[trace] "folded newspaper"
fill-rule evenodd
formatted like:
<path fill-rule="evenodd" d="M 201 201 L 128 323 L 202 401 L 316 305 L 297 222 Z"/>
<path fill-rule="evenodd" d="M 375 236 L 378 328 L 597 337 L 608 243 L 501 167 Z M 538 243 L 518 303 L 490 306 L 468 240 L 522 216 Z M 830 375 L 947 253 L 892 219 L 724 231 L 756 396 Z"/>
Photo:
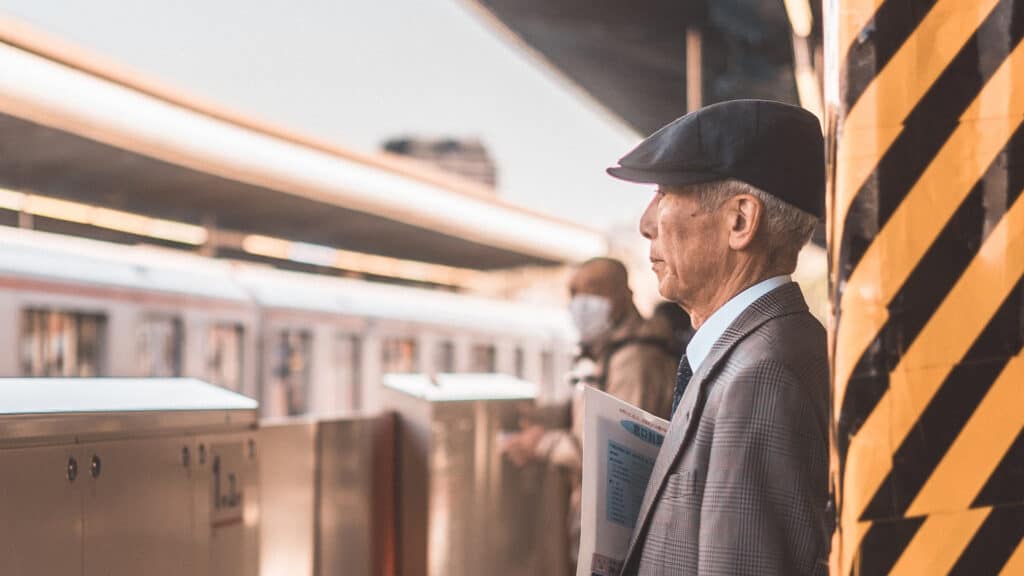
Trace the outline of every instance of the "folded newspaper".
<path fill-rule="evenodd" d="M 668 428 L 668 422 L 588 385 L 584 394 L 582 520 L 577 576 L 618 576 L 654 464 Z"/>

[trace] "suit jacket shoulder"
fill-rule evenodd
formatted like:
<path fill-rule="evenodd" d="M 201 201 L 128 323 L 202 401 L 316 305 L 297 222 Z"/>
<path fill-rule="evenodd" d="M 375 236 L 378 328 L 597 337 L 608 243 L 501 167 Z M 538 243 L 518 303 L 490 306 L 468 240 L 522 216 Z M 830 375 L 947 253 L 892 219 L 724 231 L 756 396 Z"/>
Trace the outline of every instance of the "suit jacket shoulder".
<path fill-rule="evenodd" d="M 822 427 L 826 430 L 829 368 L 826 331 L 821 324 L 806 308 L 788 312 L 768 319 L 738 341 L 722 360 L 721 371 L 731 373 L 754 370 L 759 366 L 770 363 L 777 366 L 791 377 L 785 379 L 802 388 L 801 392 L 807 395 L 809 401 L 823 411 Z M 733 378 L 721 378 L 724 374 L 714 379 L 716 385 L 728 386 Z"/>

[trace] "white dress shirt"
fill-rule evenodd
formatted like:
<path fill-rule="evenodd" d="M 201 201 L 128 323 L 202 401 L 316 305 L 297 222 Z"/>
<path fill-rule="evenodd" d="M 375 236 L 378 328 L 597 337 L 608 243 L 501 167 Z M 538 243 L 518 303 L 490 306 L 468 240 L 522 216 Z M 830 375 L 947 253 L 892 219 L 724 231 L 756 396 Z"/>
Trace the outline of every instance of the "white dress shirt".
<path fill-rule="evenodd" d="M 777 288 L 791 282 L 790 275 L 781 275 L 764 280 L 746 289 L 732 298 L 712 314 L 700 327 L 692 337 L 686 348 L 686 357 L 694 374 L 698 371 L 701 365 L 715 344 L 730 325 L 752 304 L 764 295 Z"/>

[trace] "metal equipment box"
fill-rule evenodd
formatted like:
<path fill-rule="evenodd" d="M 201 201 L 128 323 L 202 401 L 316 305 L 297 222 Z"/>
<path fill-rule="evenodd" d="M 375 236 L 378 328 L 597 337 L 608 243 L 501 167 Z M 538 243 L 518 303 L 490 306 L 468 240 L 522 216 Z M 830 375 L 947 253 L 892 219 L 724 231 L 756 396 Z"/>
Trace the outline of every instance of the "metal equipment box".
<path fill-rule="evenodd" d="M 26 576 L 72 574 L 104 576 L 257 575 L 259 507 L 255 401 L 229 391 L 192 379 L 1 379 L 0 392 L 0 519 L 0 565 L 5 575 Z"/>
<path fill-rule="evenodd" d="M 394 414 L 354 415 L 319 420 L 292 418 L 262 422 L 259 434 L 261 449 L 260 469 L 262 502 L 261 509 L 261 576 L 393 576 L 395 552 Z"/>
<path fill-rule="evenodd" d="M 522 416 L 532 411 L 536 394 L 535 385 L 500 374 L 446 374 L 434 376 L 392 374 L 385 377 L 382 398 L 384 408 L 399 413 L 397 475 L 399 488 L 398 509 L 399 575 L 404 576 L 474 576 L 482 574 L 501 574 L 505 576 L 563 575 L 567 567 L 565 530 L 567 483 L 541 463 L 518 468 L 499 453 L 497 439 L 500 433 L 516 429 Z"/>

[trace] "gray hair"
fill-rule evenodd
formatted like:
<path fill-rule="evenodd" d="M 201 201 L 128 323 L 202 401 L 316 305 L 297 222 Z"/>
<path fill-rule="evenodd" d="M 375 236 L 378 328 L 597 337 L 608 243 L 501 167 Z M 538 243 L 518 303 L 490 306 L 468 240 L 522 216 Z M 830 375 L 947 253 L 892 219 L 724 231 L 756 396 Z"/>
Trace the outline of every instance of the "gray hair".
<path fill-rule="evenodd" d="M 730 198 L 740 194 L 748 194 L 758 199 L 764 207 L 763 220 L 763 228 L 768 245 L 769 258 L 772 264 L 790 268 L 789 273 L 795 267 L 797 257 L 801 249 L 809 242 L 818 221 L 816 217 L 801 210 L 745 182 L 733 179 L 729 179 L 698 186 L 698 201 L 702 211 L 714 211 Z"/>

